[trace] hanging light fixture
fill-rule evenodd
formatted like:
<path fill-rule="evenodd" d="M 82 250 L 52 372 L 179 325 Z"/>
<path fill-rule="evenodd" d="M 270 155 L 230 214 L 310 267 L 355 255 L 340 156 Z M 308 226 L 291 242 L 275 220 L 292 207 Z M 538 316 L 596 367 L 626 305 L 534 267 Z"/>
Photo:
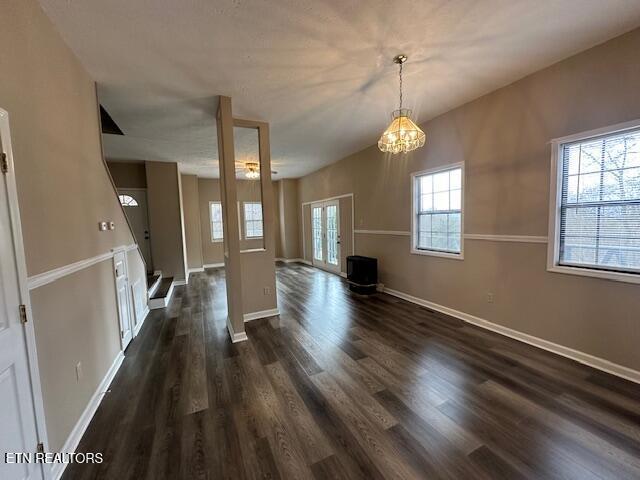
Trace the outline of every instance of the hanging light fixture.
<path fill-rule="evenodd" d="M 407 55 L 399 55 L 394 58 L 394 63 L 399 64 L 399 109 L 392 112 L 392 122 L 379 139 L 378 144 L 379 149 L 383 152 L 388 152 L 392 154 L 402 153 L 406 153 L 424 146 L 426 138 L 425 134 L 411 119 L 411 110 L 407 109 L 403 109 L 402 74 L 403 65 L 407 59 Z"/>
<path fill-rule="evenodd" d="M 255 162 L 246 162 L 245 165 L 245 171 L 246 169 L 245 175 L 247 179 L 249 179 L 254 180 L 260 178 L 259 164 Z"/>

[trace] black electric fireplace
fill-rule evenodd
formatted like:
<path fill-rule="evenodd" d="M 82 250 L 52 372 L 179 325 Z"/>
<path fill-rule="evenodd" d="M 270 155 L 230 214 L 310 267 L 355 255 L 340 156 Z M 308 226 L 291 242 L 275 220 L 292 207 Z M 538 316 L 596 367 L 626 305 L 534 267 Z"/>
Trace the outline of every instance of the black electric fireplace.
<path fill-rule="evenodd" d="M 355 255 L 347 257 L 347 278 L 350 290 L 356 293 L 366 295 L 375 294 L 377 285 L 377 259 L 369 257 Z"/>

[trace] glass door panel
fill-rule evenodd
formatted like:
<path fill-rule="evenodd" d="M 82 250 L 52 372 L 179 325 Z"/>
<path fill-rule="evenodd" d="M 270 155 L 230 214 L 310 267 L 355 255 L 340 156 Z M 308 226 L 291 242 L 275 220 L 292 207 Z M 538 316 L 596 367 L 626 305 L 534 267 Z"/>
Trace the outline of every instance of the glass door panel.
<path fill-rule="evenodd" d="M 339 255 L 338 250 L 339 246 L 338 219 L 338 208 L 337 204 L 328 204 L 325 209 L 326 215 L 326 223 L 327 263 L 335 266 L 339 266 Z"/>
<path fill-rule="evenodd" d="M 324 262 L 323 249 L 323 240 L 324 236 L 323 227 L 323 210 L 322 206 L 312 206 L 312 231 L 313 253 L 314 264 Z"/>

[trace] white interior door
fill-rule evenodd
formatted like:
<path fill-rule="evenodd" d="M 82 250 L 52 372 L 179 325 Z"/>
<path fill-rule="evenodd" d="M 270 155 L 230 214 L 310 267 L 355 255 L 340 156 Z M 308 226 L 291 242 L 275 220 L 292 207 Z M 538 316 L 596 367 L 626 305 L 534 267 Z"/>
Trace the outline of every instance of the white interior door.
<path fill-rule="evenodd" d="M 133 337 L 133 328 L 135 323 L 133 320 L 131 304 L 131 297 L 129 293 L 129 285 L 126 258 L 126 251 L 122 250 L 115 253 L 114 258 L 114 269 L 116 288 L 117 305 L 120 325 L 121 341 L 122 351 L 127 347 Z"/>
<path fill-rule="evenodd" d="M 118 189 L 118 193 L 126 215 L 131 225 L 136 242 L 140 248 L 147 267 L 147 271 L 153 271 L 150 243 L 150 234 L 148 217 L 147 194 L 145 189 Z"/>
<path fill-rule="evenodd" d="M 20 317 L 21 301 L 17 268 L 17 256 L 14 247 L 6 175 L 0 172 L 0 398 L 0 456 L 0 478 L 4 480 L 43 478 L 42 465 L 6 463 L 4 456 L 6 452 L 14 453 L 27 452 L 35 453 L 37 449 L 37 435 L 35 413 L 30 380 L 26 335 L 25 328 Z M 2 138 L 0 134 L 0 148 L 2 148 Z"/>
<path fill-rule="evenodd" d="M 314 265 L 337 273 L 340 272 L 340 213 L 338 200 L 316 203 L 311 205 L 313 263 Z"/>

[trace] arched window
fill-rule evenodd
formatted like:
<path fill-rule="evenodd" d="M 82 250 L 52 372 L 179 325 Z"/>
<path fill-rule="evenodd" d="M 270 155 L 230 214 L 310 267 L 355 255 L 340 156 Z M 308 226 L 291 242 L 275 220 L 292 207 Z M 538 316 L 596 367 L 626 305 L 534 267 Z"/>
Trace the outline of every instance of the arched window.
<path fill-rule="evenodd" d="M 136 207 L 138 206 L 138 202 L 132 196 L 125 194 L 120 194 L 122 195 L 118 195 L 121 205 L 127 207 Z"/>

